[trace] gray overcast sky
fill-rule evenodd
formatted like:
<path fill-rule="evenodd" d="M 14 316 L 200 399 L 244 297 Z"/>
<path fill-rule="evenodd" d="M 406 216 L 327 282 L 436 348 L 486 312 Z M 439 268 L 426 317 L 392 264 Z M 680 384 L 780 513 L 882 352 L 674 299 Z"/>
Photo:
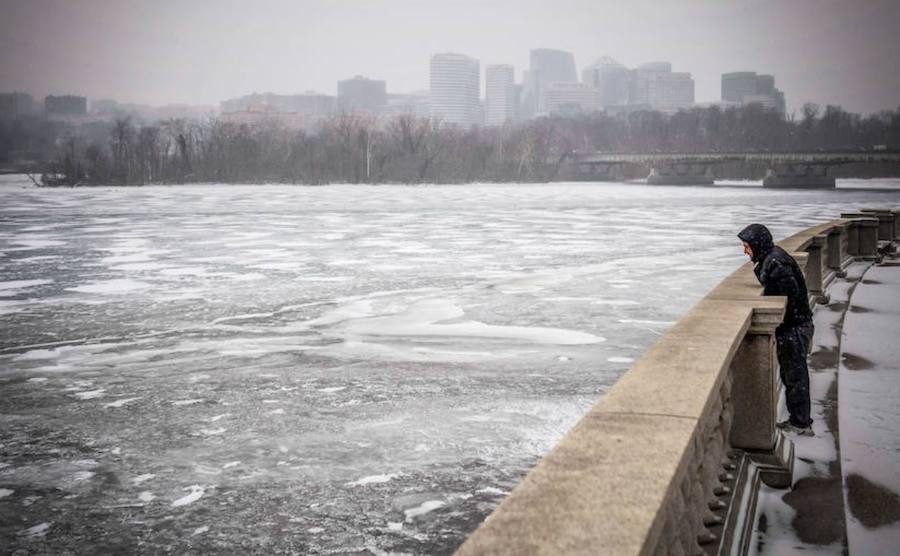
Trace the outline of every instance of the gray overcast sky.
<path fill-rule="evenodd" d="M 868 112 L 900 105 L 900 0 L 519 0 L 515 1 L 391 0 L 348 1 L 268 0 L 0 0 L 0 91 L 23 90 L 38 95 L 69 92 L 100 98 L 155 104 L 174 103 L 210 104 L 251 92 L 295 93 L 310 90 L 335 94 L 337 80 L 359 74 L 386 80 L 389 93 L 427 89 L 429 56 L 436 52 L 459 52 L 478 58 L 482 64 L 513 63 L 519 81 L 531 48 L 559 48 L 573 52 L 579 69 L 605 54 L 630 67 L 651 60 L 672 61 L 675 70 L 693 72 L 697 102 L 719 100 L 721 72 L 747 70 L 774 74 L 791 110 L 808 101 L 839 104 L 852 111 Z"/>

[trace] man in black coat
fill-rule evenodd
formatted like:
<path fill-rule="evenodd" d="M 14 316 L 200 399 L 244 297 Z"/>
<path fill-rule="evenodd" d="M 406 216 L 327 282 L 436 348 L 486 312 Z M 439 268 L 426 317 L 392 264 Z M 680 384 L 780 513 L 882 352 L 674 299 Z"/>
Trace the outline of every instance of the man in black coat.
<path fill-rule="evenodd" d="M 786 296 L 787 302 L 784 319 L 775 332 L 780 375 L 786 394 L 786 403 L 790 418 L 786 421 L 778 423 L 777 427 L 808 436 L 812 436 L 810 409 L 809 376 L 806 358 L 813 333 L 812 313 L 809 307 L 808 294 L 804 276 L 795 260 L 783 249 L 774 245 L 771 233 L 762 224 L 750 224 L 737 235 L 743 242 L 745 253 L 750 256 L 753 263 L 755 275 L 764 289 L 763 295 Z"/>

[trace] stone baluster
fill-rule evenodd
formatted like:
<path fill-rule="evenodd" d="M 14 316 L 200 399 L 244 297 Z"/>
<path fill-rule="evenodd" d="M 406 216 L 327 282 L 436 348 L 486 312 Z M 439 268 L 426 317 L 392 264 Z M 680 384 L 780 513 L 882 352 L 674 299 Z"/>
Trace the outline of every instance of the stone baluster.
<path fill-rule="evenodd" d="M 775 307 L 754 309 L 751 325 L 738 350 L 731 364 L 731 371 L 733 383 L 731 400 L 733 411 L 730 439 L 732 446 L 739 449 L 760 450 L 772 450 L 775 445 L 775 426 L 777 415 L 776 384 L 778 368 L 775 347 L 775 329 L 782 322 L 784 310 L 782 305 L 781 309 Z"/>
<path fill-rule="evenodd" d="M 785 488 L 791 485 L 793 473 L 793 445 L 775 426 L 777 419 L 778 381 L 778 367 L 775 340 L 775 329 L 783 321 L 784 308 L 784 304 L 758 307 L 754 309 L 751 325 L 732 362 L 731 370 L 733 382 L 731 402 L 734 411 L 729 439 L 733 447 L 742 450 L 759 467 L 761 480 L 770 487 Z"/>
<path fill-rule="evenodd" d="M 877 254 L 877 248 L 879 224 L 879 219 L 874 217 L 871 213 L 853 212 L 855 213 L 842 213 L 840 217 L 852 220 L 849 235 L 849 251 L 851 255 L 862 258 L 868 259 L 875 258 Z"/>
<path fill-rule="evenodd" d="M 894 233 L 894 218 L 891 210 L 882 208 L 862 208 L 860 212 L 877 218 L 879 223 L 877 234 L 877 240 L 882 241 L 888 241 L 892 240 Z"/>
<path fill-rule="evenodd" d="M 892 237 L 894 241 L 900 241 L 900 209 L 892 209 L 891 211 L 893 219 L 893 235 Z"/>
<path fill-rule="evenodd" d="M 876 257 L 878 252 L 878 245 L 879 229 L 880 225 L 878 219 L 872 218 L 859 220 L 860 224 L 859 239 L 860 257 L 870 259 Z"/>
<path fill-rule="evenodd" d="M 824 263 L 827 256 L 827 235 L 821 235 L 813 237 L 807 248 L 808 259 L 805 271 L 805 277 L 809 294 L 814 301 L 820 303 L 827 303 L 827 297 L 825 293 L 824 275 L 825 275 Z"/>
<path fill-rule="evenodd" d="M 844 276 L 844 268 L 849 262 L 850 255 L 847 250 L 848 244 L 848 231 L 849 224 L 841 224 L 835 226 L 828 231 L 828 251 L 827 266 L 837 276 Z M 831 280 L 826 280 L 826 285 Z"/>

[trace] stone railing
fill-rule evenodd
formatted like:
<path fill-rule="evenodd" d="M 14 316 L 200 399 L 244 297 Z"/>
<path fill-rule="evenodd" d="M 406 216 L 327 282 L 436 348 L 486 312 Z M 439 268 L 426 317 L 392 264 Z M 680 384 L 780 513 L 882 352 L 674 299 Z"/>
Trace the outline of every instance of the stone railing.
<path fill-rule="evenodd" d="M 783 317 L 785 298 L 763 296 L 748 262 L 720 283 L 669 330 L 617 382 L 525 478 L 458 550 L 458 555 L 505 554 L 684 554 L 747 553 L 759 482 L 778 488 L 791 486 L 794 446 L 776 429 L 778 377 L 774 332 Z M 880 240 L 894 240 L 900 236 L 900 216 L 897 211 L 865 210 L 803 231 L 778 243 L 795 257 L 806 275 L 812 304 L 825 298 L 828 285 L 855 258 L 876 258 Z"/>

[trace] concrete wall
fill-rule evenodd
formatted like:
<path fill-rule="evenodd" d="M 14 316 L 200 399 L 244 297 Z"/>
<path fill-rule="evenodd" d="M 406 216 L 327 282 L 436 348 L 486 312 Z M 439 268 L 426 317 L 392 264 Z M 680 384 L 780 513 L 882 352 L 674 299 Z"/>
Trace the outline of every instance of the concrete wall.
<path fill-rule="evenodd" d="M 458 551 L 459 555 L 493 554 L 691 554 L 748 549 L 747 516 L 752 516 L 760 480 L 776 488 L 791 486 L 792 446 L 775 428 L 778 388 L 774 330 L 783 318 L 784 297 L 763 297 L 749 262 L 727 277 L 660 338 L 519 484 Z M 861 212 L 859 217 L 844 218 L 807 229 L 779 243 L 798 260 L 806 273 L 813 303 L 826 294 L 827 285 L 854 257 L 876 252 L 879 220 Z"/>

